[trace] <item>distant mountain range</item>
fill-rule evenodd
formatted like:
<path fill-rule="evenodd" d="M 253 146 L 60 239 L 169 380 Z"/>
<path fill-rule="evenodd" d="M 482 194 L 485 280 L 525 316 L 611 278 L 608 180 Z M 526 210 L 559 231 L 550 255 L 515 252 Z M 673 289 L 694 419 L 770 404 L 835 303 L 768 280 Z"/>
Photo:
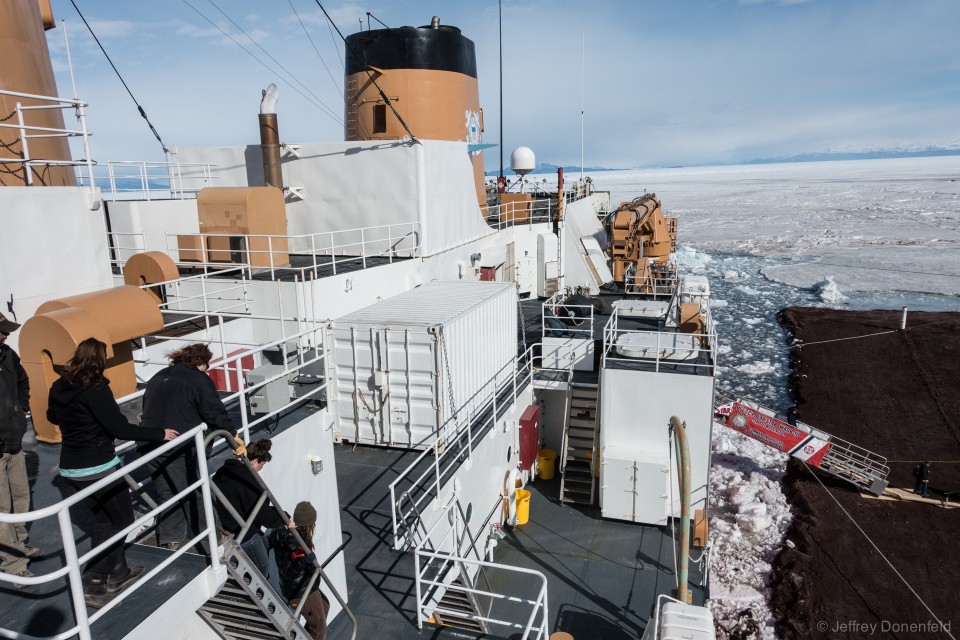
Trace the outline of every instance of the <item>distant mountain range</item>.
<path fill-rule="evenodd" d="M 960 143 L 949 146 L 908 146 L 888 148 L 860 149 L 839 149 L 786 156 L 759 158 L 733 162 L 706 162 L 681 165 L 670 165 L 637 167 L 633 169 L 669 168 L 766 164 L 875 159 L 922 157 L 960 156 Z M 538 163 L 532 174 L 555 174 L 559 166 L 548 163 Z M 622 169 L 603 167 L 585 167 L 582 171 L 589 172 L 613 171 Z M 580 166 L 564 166 L 565 173 L 572 174 L 580 172 Z M 498 170 L 487 171 L 485 176 L 492 177 L 498 175 Z M 507 167 L 504 172 L 510 176 L 516 175 Z"/>
<path fill-rule="evenodd" d="M 857 150 L 831 150 L 826 152 L 801 154 L 784 157 L 758 158 L 736 163 L 723 163 L 726 164 L 763 164 L 830 161 L 872 159 L 922 157 L 951 156 L 960 155 L 960 146 L 944 147 L 910 147 Z"/>
<path fill-rule="evenodd" d="M 537 163 L 536 167 L 530 174 L 556 174 L 560 166 L 548 163 Z M 584 167 L 582 171 L 587 172 L 611 171 L 619 169 L 600 167 Z M 564 166 L 563 168 L 565 173 L 579 173 L 582 169 L 578 166 Z M 499 175 L 499 169 L 487 171 L 485 175 L 490 177 Z M 505 175 L 511 176 L 516 174 L 508 167 L 504 168 Z"/>

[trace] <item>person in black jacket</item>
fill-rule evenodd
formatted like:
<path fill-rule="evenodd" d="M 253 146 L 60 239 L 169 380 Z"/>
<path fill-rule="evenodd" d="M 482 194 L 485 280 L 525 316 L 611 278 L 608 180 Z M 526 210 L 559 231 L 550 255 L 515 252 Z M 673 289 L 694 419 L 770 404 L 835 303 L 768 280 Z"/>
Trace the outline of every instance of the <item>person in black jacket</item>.
<path fill-rule="evenodd" d="M 59 425 L 62 437 L 59 474 L 80 491 L 115 471 L 121 462 L 115 451 L 114 439 L 143 440 L 158 442 L 173 440 L 179 433 L 172 429 L 146 429 L 130 424 L 123 415 L 103 374 L 106 360 L 106 345 L 95 338 L 88 338 L 79 344 L 73 356 L 51 388 L 47 416 L 51 423 Z M 127 566 L 122 538 L 105 549 L 88 562 L 82 574 L 85 596 L 92 607 L 104 603 L 97 599 L 118 593 L 142 575 L 143 565 Z M 95 524 L 91 543 L 95 547 L 133 523 L 134 513 L 127 485 L 122 480 L 118 480 L 92 494 L 83 502 L 93 513 Z"/>
<path fill-rule="evenodd" d="M 305 630 L 315 640 L 325 640 L 327 632 L 327 614 L 329 610 L 329 601 L 319 589 L 319 579 L 314 584 L 309 594 L 303 594 L 314 571 L 316 559 L 313 542 L 317 512 L 310 502 L 302 501 L 296 506 L 293 517 L 295 529 L 306 545 L 307 549 L 300 545 L 291 528 L 274 529 L 269 536 L 270 545 L 274 550 L 282 593 L 292 608 L 296 607 L 301 597 L 306 597 L 301 613 L 305 619 Z"/>
<path fill-rule="evenodd" d="M 271 439 L 260 439 L 246 446 L 247 456 L 253 471 L 239 458 L 232 458 L 225 460 L 224 465 L 213 475 L 213 482 L 241 517 L 246 519 L 250 517 L 262 493 L 261 488 L 255 477 L 272 458 L 270 451 L 272 444 Z M 274 506 L 267 499 L 258 511 L 253 523 L 240 542 L 241 547 L 264 577 L 268 577 L 269 563 L 267 544 L 261 529 L 263 527 L 270 529 L 293 526 L 293 519 L 287 521 L 281 517 Z M 223 530 L 235 536 L 239 534 L 242 528 L 222 503 L 217 501 L 217 510 Z"/>
<path fill-rule="evenodd" d="M 0 314 L 0 513 L 24 513 L 30 510 L 30 492 L 22 443 L 27 427 L 27 414 L 29 406 L 29 380 L 16 352 L 5 343 L 8 335 L 21 326 Z M 42 556 L 42 551 L 38 548 L 27 546 L 28 533 L 24 524 L 0 523 L 0 571 L 27 578 L 33 575 L 27 567 L 30 559 Z M 19 590 L 24 585 L 13 585 Z"/>
<path fill-rule="evenodd" d="M 153 376 L 148 382 L 144 393 L 141 426 L 149 428 L 168 428 L 184 432 L 202 423 L 213 429 L 235 430 L 232 422 L 211 378 L 206 373 L 213 355 L 207 345 L 198 343 L 188 345 L 167 355 L 171 364 Z M 161 502 L 165 502 L 199 478 L 194 447 L 191 441 L 150 463 L 154 491 Z M 157 529 L 158 544 L 169 549 L 177 549 L 187 540 L 197 534 L 204 525 L 197 491 L 190 496 L 165 512 L 159 521 Z M 141 452 L 150 449 L 141 447 Z"/>

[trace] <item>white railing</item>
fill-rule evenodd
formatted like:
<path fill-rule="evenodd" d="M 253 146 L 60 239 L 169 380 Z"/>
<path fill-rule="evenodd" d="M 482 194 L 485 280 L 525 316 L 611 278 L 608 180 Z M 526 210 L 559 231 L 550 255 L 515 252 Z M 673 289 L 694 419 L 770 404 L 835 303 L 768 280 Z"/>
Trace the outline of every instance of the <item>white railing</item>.
<path fill-rule="evenodd" d="M 228 395 L 221 400 L 229 407 L 236 403 L 240 412 L 240 423 L 239 430 L 245 440 L 249 440 L 249 434 L 251 429 L 308 400 L 313 399 L 326 390 L 328 384 L 326 380 L 321 383 L 302 383 L 310 389 L 298 394 L 286 403 L 256 418 L 249 414 L 249 398 L 265 387 L 280 380 L 294 381 L 308 370 L 324 369 L 327 355 L 323 348 L 323 335 L 326 327 L 322 323 L 286 336 L 284 330 L 284 322 L 297 322 L 296 318 L 283 319 L 245 314 L 210 313 L 209 318 L 216 318 L 220 328 L 227 319 L 238 318 L 278 322 L 281 338 L 265 344 L 243 345 L 249 347 L 233 354 L 228 354 L 227 345 L 240 345 L 237 341 L 225 338 L 223 330 L 219 332 L 219 343 L 221 358 L 211 365 L 208 371 L 223 371 Z M 248 384 L 244 376 L 243 360 L 253 358 L 255 362 L 263 360 L 265 351 L 280 351 L 282 363 L 277 373 L 255 384 Z M 167 361 L 162 353 L 152 358 L 151 353 L 160 349 L 159 344 L 149 345 L 146 338 L 141 338 L 141 359 L 137 360 L 138 364 L 166 365 Z M 170 342 L 204 342 L 194 337 L 169 337 L 155 336 L 161 345 Z M 117 400 L 126 402 L 142 397 L 143 389 Z M 169 324 L 173 326 L 185 321 L 178 320 Z M 237 389 L 233 389 L 235 380 Z"/>
<path fill-rule="evenodd" d="M 193 199 L 201 189 L 211 186 L 220 177 L 213 172 L 217 165 L 205 163 L 155 162 L 139 161 L 109 161 L 106 166 L 99 166 L 87 177 L 78 175 L 78 180 L 82 184 L 90 183 L 100 187 L 102 191 L 109 191 L 110 200 L 174 200 Z"/>
<path fill-rule="evenodd" d="M 563 291 L 559 291 L 543 302 L 541 316 L 542 336 L 567 337 L 593 339 L 594 331 L 594 308 L 592 304 L 569 304 L 564 301 L 574 293 L 569 287 Z M 554 336 L 557 332 L 560 336 Z"/>
<path fill-rule="evenodd" d="M 444 610 L 441 605 L 441 594 L 449 592 L 461 593 L 469 600 L 490 599 L 490 611 L 473 614 L 470 619 L 495 627 L 493 635 L 517 637 L 521 640 L 547 640 L 549 633 L 549 618 L 547 580 L 543 573 L 529 569 L 481 560 L 474 545 L 475 541 L 457 531 L 461 520 L 457 511 L 458 503 L 454 497 L 439 515 L 437 521 L 426 534 L 423 542 L 415 550 L 415 576 L 417 607 L 417 625 L 420 630 L 433 614 L 441 617 L 446 614 L 462 616 L 462 612 Z M 469 576 L 495 572 L 505 572 L 512 576 L 503 583 L 509 584 L 514 594 L 522 591 L 524 579 L 534 586 L 537 595 L 531 598 L 499 592 L 456 583 L 444 579 L 448 570 L 461 571 L 463 582 L 473 584 Z M 530 606 L 530 613 L 527 619 L 519 622 L 491 616 L 495 601 L 506 601 L 516 605 Z M 467 554 L 473 549 L 475 558 L 463 555 L 463 542 L 469 543 Z M 521 636 L 509 635 L 519 630 L 523 632 Z M 444 532 L 437 540 L 438 530 Z M 499 500 L 492 514 L 499 507 Z"/>
<path fill-rule="evenodd" d="M 626 278 L 625 290 L 625 294 L 629 296 L 641 296 L 651 299 L 668 299 L 673 297 L 679 285 L 679 278 L 675 270 L 673 273 L 665 274 L 661 276 L 653 276 L 647 279 L 641 284 L 636 283 L 633 276 L 628 274 Z"/>
<path fill-rule="evenodd" d="M 120 467 L 109 475 L 66 499 L 50 506 L 25 513 L 0 513 L 0 523 L 29 523 L 56 516 L 59 525 L 64 562 L 62 567 L 49 573 L 26 578 L 0 572 L 0 581 L 25 586 L 45 584 L 66 576 L 76 623 L 71 629 L 49 638 L 58 640 L 78 636 L 82 640 L 92 639 L 91 625 L 107 614 L 205 538 L 213 552 L 208 558 L 209 567 L 215 571 L 220 568 L 220 560 L 215 551 L 218 545 L 203 436 L 205 426 L 200 424 L 131 463 Z M 190 440 L 193 440 L 193 452 L 197 460 L 199 478 L 167 501 L 153 508 L 129 525 L 81 556 L 78 551 L 70 509 L 98 491 L 116 482 L 124 482 L 124 477 L 151 461 Z M 193 494 L 197 489 L 201 490 L 206 526 L 195 537 L 175 551 L 99 610 L 89 615 L 84 599 L 81 566 L 116 543 L 123 542 L 130 533 L 138 530 L 157 516 Z M 0 636 L 11 638 L 31 637 L 10 629 L 0 629 Z M 48 549 L 46 556 L 57 556 L 56 552 Z"/>
<path fill-rule="evenodd" d="M 644 363 L 652 366 L 654 371 L 660 372 L 665 365 L 669 365 L 669 370 L 693 373 L 705 372 L 711 375 L 715 374 L 717 338 L 711 314 L 708 309 L 705 321 L 705 329 L 703 333 L 690 334 L 679 332 L 626 329 L 620 327 L 619 309 L 615 308 L 603 329 L 603 343 L 602 366 L 626 366 Z M 625 356 L 617 353 L 618 346 L 630 346 L 626 343 L 620 343 L 622 339 L 632 335 L 642 336 L 644 346 L 653 354 L 649 356 L 637 357 Z"/>
<path fill-rule="evenodd" d="M 0 95 L 18 99 L 12 112 L 8 114 L 0 114 L 0 128 L 18 130 L 22 156 L 0 157 L 0 163 L 23 164 L 25 182 L 29 187 L 35 183 L 32 168 L 36 166 L 48 166 L 85 167 L 91 192 L 95 191 L 93 180 L 93 168 L 95 164 L 91 158 L 89 143 L 90 134 L 86 127 L 85 110 L 88 104 L 80 100 L 30 94 L 0 90 Z M 29 143 L 30 139 L 58 138 L 71 138 L 81 137 L 85 157 L 81 161 L 32 158 Z M 36 111 L 55 111 L 74 108 L 80 129 L 74 129 L 36 126 L 26 122 L 26 116 Z M 15 142 L 5 144 L 10 153 Z M 24 105 L 23 101 L 38 102 L 41 104 L 30 104 Z"/>
<path fill-rule="evenodd" d="M 487 223 L 490 227 L 498 230 L 513 226 L 541 224 L 551 222 L 556 211 L 551 198 L 546 198 L 527 201 L 516 201 L 481 207 L 481 211 Z"/>
<path fill-rule="evenodd" d="M 406 547 L 412 534 L 407 523 L 416 521 L 430 501 L 440 496 L 442 490 L 461 462 L 462 448 L 450 445 L 458 441 L 466 443 L 468 455 L 472 454 L 477 432 L 482 436 L 489 429 L 495 427 L 500 408 L 504 406 L 498 397 L 505 391 L 508 384 L 512 384 L 512 391 L 505 402 L 506 407 L 515 404 L 521 391 L 531 382 L 533 357 L 534 345 L 521 356 L 513 358 L 490 379 L 495 381 L 504 370 L 512 370 L 513 374 L 507 384 L 497 386 L 476 406 L 492 408 L 490 415 L 482 424 L 474 425 L 471 418 L 459 420 L 453 415 L 437 432 L 434 445 L 424 449 L 412 463 L 390 484 L 391 514 L 395 549 L 401 549 Z M 432 457 L 430 465 L 424 465 L 425 460 Z M 417 469 L 422 465 L 426 467 L 417 475 Z M 401 532 L 401 522 L 405 530 Z"/>
<path fill-rule="evenodd" d="M 192 250 L 186 247 L 181 248 L 180 239 L 197 238 L 200 252 L 206 257 L 196 262 L 183 261 L 185 265 L 220 267 L 243 263 L 247 265 L 259 263 L 263 266 L 253 268 L 269 271 L 272 279 L 285 273 L 302 272 L 320 278 L 329 269 L 333 276 L 348 263 L 352 272 L 358 266 L 364 269 L 373 264 L 381 264 L 383 260 L 391 263 L 396 259 L 417 257 L 421 246 L 421 226 L 417 221 L 311 234 L 291 235 L 266 235 L 217 233 L 167 234 L 167 253 L 178 251 L 182 253 Z M 243 246 L 237 250 L 230 248 L 209 248 L 211 238 L 241 238 Z M 239 254 L 240 261 L 210 261 L 207 254 L 233 256 L 234 252 Z M 290 266 L 291 254 L 307 257 L 307 263 Z"/>

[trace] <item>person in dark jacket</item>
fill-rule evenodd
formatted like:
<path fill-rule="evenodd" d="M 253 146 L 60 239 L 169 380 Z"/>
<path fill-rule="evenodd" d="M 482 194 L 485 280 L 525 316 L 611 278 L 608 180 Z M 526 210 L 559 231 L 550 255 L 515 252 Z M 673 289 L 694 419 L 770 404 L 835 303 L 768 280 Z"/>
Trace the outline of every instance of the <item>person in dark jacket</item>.
<path fill-rule="evenodd" d="M 5 343 L 8 335 L 21 326 L 0 314 L 0 513 L 24 513 L 30 511 L 30 492 L 22 443 L 27 427 L 27 414 L 29 406 L 29 380 L 16 352 Z M 43 552 L 38 548 L 27 546 L 28 533 L 24 524 L 0 523 L 0 571 L 22 577 L 29 577 L 33 575 L 28 568 L 29 559 L 41 556 Z M 23 585 L 14 586 L 19 590 Z"/>
<path fill-rule="evenodd" d="M 924 497 L 928 497 L 929 465 L 929 461 L 925 461 L 917 464 L 914 469 L 915 485 L 914 494 L 918 494 Z"/>
<path fill-rule="evenodd" d="M 315 640 L 325 640 L 327 632 L 327 614 L 329 610 L 329 601 L 319 589 L 319 579 L 314 584 L 309 594 L 303 594 L 314 571 L 316 559 L 313 543 L 317 513 L 315 509 L 309 502 L 303 501 L 296 506 L 293 517 L 295 529 L 306 545 L 306 549 L 299 543 L 291 528 L 274 529 L 269 536 L 271 546 L 274 550 L 282 593 L 292 608 L 296 607 L 301 597 L 306 597 L 301 613 L 305 619 L 305 630 Z"/>
<path fill-rule="evenodd" d="M 240 516 L 246 520 L 250 517 L 262 493 L 261 488 L 255 477 L 272 458 L 270 451 L 272 444 L 271 439 L 260 439 L 246 446 L 247 456 L 253 471 L 239 458 L 232 458 L 225 460 L 224 465 L 213 475 L 213 482 Z M 251 526 L 240 541 L 240 546 L 257 567 L 263 576 L 268 577 L 269 563 L 267 544 L 261 528 L 265 527 L 271 529 L 293 526 L 293 519 L 288 521 L 281 517 L 274 506 L 267 500 L 260 508 Z M 239 534 L 242 528 L 222 503 L 217 501 L 217 510 L 223 530 L 235 536 Z"/>
<path fill-rule="evenodd" d="M 123 415 L 103 374 L 106 361 L 106 345 L 95 338 L 88 338 L 79 344 L 73 356 L 51 388 L 47 416 L 51 423 L 58 425 L 61 431 L 60 474 L 80 492 L 115 471 L 121 463 L 115 452 L 114 439 L 162 442 L 176 439 L 178 432 L 172 429 L 144 429 L 129 423 Z M 104 603 L 97 598 L 118 593 L 142 575 L 143 565 L 127 566 L 123 539 L 105 549 L 88 562 L 82 574 L 85 596 L 92 607 Z M 134 522 L 134 513 L 127 485 L 121 479 L 91 494 L 84 502 L 94 515 L 93 546 L 97 546 Z"/>
<path fill-rule="evenodd" d="M 148 382 L 144 393 L 141 426 L 148 428 L 166 428 L 184 432 L 202 423 L 213 429 L 236 431 L 211 379 L 206 372 L 213 354 L 205 344 L 191 344 L 167 355 L 171 364 L 153 376 Z M 154 491 L 161 502 L 165 502 L 199 478 L 194 445 L 190 442 L 165 455 L 159 457 L 150 463 Z M 197 491 L 190 496 L 165 512 L 159 521 L 157 529 L 158 544 L 169 549 L 177 549 L 187 540 L 197 534 L 204 525 Z M 150 449 L 141 447 L 141 452 Z"/>

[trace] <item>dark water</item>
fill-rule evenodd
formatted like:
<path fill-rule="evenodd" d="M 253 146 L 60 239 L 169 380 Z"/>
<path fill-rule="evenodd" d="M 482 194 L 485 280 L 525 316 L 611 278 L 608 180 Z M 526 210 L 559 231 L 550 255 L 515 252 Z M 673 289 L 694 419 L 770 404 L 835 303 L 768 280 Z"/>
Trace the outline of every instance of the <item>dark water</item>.
<path fill-rule="evenodd" d="M 771 281 L 761 275 L 762 268 L 790 261 L 784 258 L 769 258 L 741 255 L 715 254 L 698 254 L 692 260 L 686 253 L 682 259 L 686 272 L 706 275 L 710 278 L 713 317 L 717 328 L 719 346 L 717 390 L 724 395 L 748 398 L 784 413 L 792 404 L 788 391 L 789 353 L 786 334 L 776 317 L 781 309 L 791 306 L 829 307 L 855 310 L 874 309 L 900 309 L 904 304 L 917 311 L 957 311 L 960 306 L 960 297 L 896 292 L 861 294 L 844 293 L 847 299 L 838 303 L 825 303 L 816 292 Z"/>

